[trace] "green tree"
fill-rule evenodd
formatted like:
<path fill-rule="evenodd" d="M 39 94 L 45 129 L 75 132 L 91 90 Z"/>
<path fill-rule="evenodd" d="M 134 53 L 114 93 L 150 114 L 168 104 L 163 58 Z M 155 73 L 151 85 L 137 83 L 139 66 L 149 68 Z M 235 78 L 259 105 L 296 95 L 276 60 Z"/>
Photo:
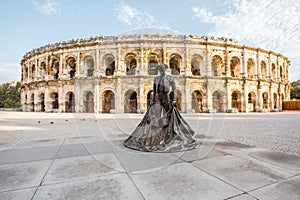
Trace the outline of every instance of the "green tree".
<path fill-rule="evenodd" d="M 293 99 L 300 99 L 300 78 L 299 80 L 292 82 L 291 85 L 290 98 Z"/>
<path fill-rule="evenodd" d="M 16 86 L 10 85 L 12 84 L 7 83 L 0 85 L 0 105 L 5 108 L 17 108 L 21 106 L 20 99 L 20 82 L 17 82 Z"/>

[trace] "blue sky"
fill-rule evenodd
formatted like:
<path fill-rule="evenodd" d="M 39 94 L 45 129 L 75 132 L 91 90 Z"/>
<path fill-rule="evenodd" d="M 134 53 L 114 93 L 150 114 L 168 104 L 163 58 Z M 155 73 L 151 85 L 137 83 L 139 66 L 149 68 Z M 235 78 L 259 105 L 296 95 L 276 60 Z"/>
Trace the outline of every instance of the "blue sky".
<path fill-rule="evenodd" d="M 275 51 L 288 57 L 292 63 L 290 69 L 290 81 L 300 79 L 300 5 L 298 0 L 283 1 L 279 0 L 200 0 L 154 0 L 150 1 L 142 0 L 21 0 L 0 0 L 1 35 L 0 40 L 0 83 L 20 79 L 21 68 L 19 63 L 25 52 L 37 47 L 52 43 L 71 39 L 102 35 L 116 35 L 133 29 L 149 27 L 161 27 L 175 30 L 185 34 L 217 36 L 234 38 L 243 44 Z"/>

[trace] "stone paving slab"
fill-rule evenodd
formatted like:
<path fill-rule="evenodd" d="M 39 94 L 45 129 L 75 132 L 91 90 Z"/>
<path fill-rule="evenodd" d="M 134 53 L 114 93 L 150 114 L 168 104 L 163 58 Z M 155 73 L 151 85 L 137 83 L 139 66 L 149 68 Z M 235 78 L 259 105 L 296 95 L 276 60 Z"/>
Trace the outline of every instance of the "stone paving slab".
<path fill-rule="evenodd" d="M 231 155 L 227 155 L 227 156 L 211 158 L 209 159 L 197 161 L 193 163 L 193 165 L 213 175 L 243 191 L 249 191 L 269 184 L 288 177 L 293 175 L 290 173 L 267 167 L 263 166 L 258 163 L 245 159 Z"/>
<path fill-rule="evenodd" d="M 35 161 L 24 163 L 4 164 L 0 165 L 0 192 L 19 189 L 39 186 L 46 172 L 50 165 L 51 161 L 52 160 L 46 160 L 42 161 Z"/>
<path fill-rule="evenodd" d="M 109 174 L 118 173 L 121 171 L 124 171 L 118 160 L 116 158 L 111 152 L 106 154 L 98 154 L 93 156 L 89 156 L 71 157 L 67 158 L 55 159 L 45 177 L 43 181 L 42 185 L 55 183 L 66 182 L 79 179 L 96 177 Z"/>
<path fill-rule="evenodd" d="M 3 200 L 21 200 L 21 199 L 25 200 L 29 199 L 28 200 L 32 199 L 37 188 L 35 187 L 31 187 L 33 188 L 28 188 L 24 189 L 16 190 L 5 192 L 0 193 L 0 199 Z"/>
<path fill-rule="evenodd" d="M 143 195 L 147 200 L 168 199 L 187 199 L 191 200 L 208 199 L 212 200 L 215 199 L 223 199 L 243 193 L 241 191 L 206 173 L 202 171 L 188 163 L 180 163 L 175 165 L 171 165 L 165 168 L 148 173 L 130 173 L 130 175 L 137 186 Z"/>
<path fill-rule="evenodd" d="M 259 199 L 270 200 L 280 200 L 284 199 L 291 200 L 299 200 L 300 198 L 300 173 L 299 175 L 288 179 L 277 182 L 278 183 L 271 184 L 265 187 L 256 190 L 249 193 Z"/>
<path fill-rule="evenodd" d="M 29 148 L 21 149 L 17 149 L 7 150 L 0 153 L 0 164 L 16 163 L 34 161 L 44 160 L 53 159 L 57 153 L 59 149 L 59 146 L 45 146 L 47 147 Z"/>
<path fill-rule="evenodd" d="M 90 178 L 68 182 L 50 185 L 46 185 L 39 187 L 36 194 L 33 199 L 34 200 L 54 199 L 57 200 L 80 200 L 84 199 L 95 200 L 120 200 L 118 199 L 127 200 L 142 200 L 143 198 L 130 179 L 126 174 L 114 174 L 112 175 L 103 176 L 95 178 Z"/>

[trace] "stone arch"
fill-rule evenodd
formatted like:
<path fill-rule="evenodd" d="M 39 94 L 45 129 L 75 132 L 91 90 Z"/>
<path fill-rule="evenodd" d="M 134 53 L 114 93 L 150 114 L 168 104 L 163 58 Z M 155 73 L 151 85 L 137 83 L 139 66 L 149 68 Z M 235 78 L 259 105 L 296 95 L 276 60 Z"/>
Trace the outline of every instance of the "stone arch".
<path fill-rule="evenodd" d="M 273 80 L 276 80 L 277 79 L 276 74 L 276 67 L 274 63 L 272 63 L 271 67 L 271 71 Z"/>
<path fill-rule="evenodd" d="M 113 91 L 111 90 L 106 90 L 103 92 L 102 107 L 102 112 L 105 113 L 111 113 L 109 112 L 113 109 L 115 109 L 115 95 Z"/>
<path fill-rule="evenodd" d="M 29 71 L 28 67 L 25 66 L 24 69 L 25 69 L 24 72 L 25 73 L 24 76 L 23 80 L 25 81 L 28 80 L 29 76 L 28 78 L 28 69 Z"/>
<path fill-rule="evenodd" d="M 65 112 L 75 112 L 75 97 L 74 93 L 70 91 L 71 92 L 67 92 L 65 98 L 66 99 L 65 104 Z"/>
<path fill-rule="evenodd" d="M 268 92 L 263 92 L 262 95 L 262 108 L 265 109 L 269 109 L 269 97 Z"/>
<path fill-rule="evenodd" d="M 46 63 L 45 62 L 41 62 L 39 70 L 39 76 L 42 78 L 40 79 L 45 79 L 46 71 Z"/>
<path fill-rule="evenodd" d="M 156 66 L 157 66 L 159 62 L 159 58 L 157 54 L 153 53 L 150 53 L 148 56 L 148 74 L 151 75 L 156 75 L 158 74 L 158 70 Z"/>
<path fill-rule="evenodd" d="M 135 91 L 131 90 L 130 90 L 125 93 L 124 111 L 126 113 L 137 113 L 137 93 Z"/>
<path fill-rule="evenodd" d="M 136 71 L 137 63 L 137 59 L 135 54 L 133 53 L 128 53 L 125 57 L 126 74 L 127 75 L 135 75 Z"/>
<path fill-rule="evenodd" d="M 32 79 L 32 81 L 35 77 L 35 64 L 32 64 L 30 70 L 30 79 Z"/>
<path fill-rule="evenodd" d="M 201 76 L 201 68 L 203 63 L 203 59 L 202 58 L 199 54 L 196 54 L 192 56 L 191 63 L 191 69 L 192 75 L 197 76 Z"/>
<path fill-rule="evenodd" d="M 59 104 L 58 100 L 59 96 L 57 92 L 54 92 L 50 93 L 50 98 L 52 102 L 52 109 L 59 109 Z"/>
<path fill-rule="evenodd" d="M 252 91 L 248 93 L 248 111 L 253 112 L 255 111 L 257 106 L 256 93 Z"/>
<path fill-rule="evenodd" d="M 222 58 L 218 55 L 214 55 L 212 59 L 212 75 L 215 76 L 221 76 L 223 72 L 223 63 Z"/>
<path fill-rule="evenodd" d="M 169 66 L 171 70 L 171 74 L 174 75 L 179 75 L 180 73 L 181 63 L 182 59 L 180 55 L 175 53 L 174 53 L 170 56 L 169 65 Z"/>
<path fill-rule="evenodd" d="M 59 59 L 56 57 L 52 57 L 51 61 L 50 62 L 51 64 L 49 65 L 48 76 L 49 74 L 52 78 L 53 76 L 53 79 L 57 80 L 59 77 Z"/>
<path fill-rule="evenodd" d="M 95 70 L 94 63 L 94 58 L 91 56 L 89 55 L 85 57 L 83 62 L 84 64 L 84 68 L 86 69 L 86 73 L 87 77 L 91 77 L 94 76 L 94 68 Z"/>
<path fill-rule="evenodd" d="M 261 77 L 262 79 L 266 79 L 267 73 L 267 66 L 265 61 L 261 61 L 260 65 L 261 69 Z"/>
<path fill-rule="evenodd" d="M 224 105 L 222 93 L 219 91 L 214 91 L 212 95 L 212 108 L 216 110 L 216 112 L 224 112 Z"/>
<path fill-rule="evenodd" d="M 40 111 L 44 112 L 45 110 L 45 94 L 44 93 L 40 93 L 39 96 L 40 110 Z"/>
<path fill-rule="evenodd" d="M 240 63 L 241 63 L 239 58 L 237 56 L 233 56 L 230 61 L 230 71 L 231 77 L 240 77 Z"/>
<path fill-rule="evenodd" d="M 103 60 L 103 64 L 105 71 L 105 75 L 108 76 L 113 76 L 115 72 L 115 58 L 113 54 L 109 53 L 109 54 L 104 55 Z"/>
<path fill-rule="evenodd" d="M 30 110 L 33 111 L 35 110 L 35 102 L 34 93 L 32 93 L 30 97 Z"/>
<path fill-rule="evenodd" d="M 250 57 L 247 61 L 247 73 L 249 78 L 254 78 L 255 72 L 255 63 L 253 59 L 251 58 Z"/>
<path fill-rule="evenodd" d="M 231 105 L 232 109 L 236 109 L 240 112 L 242 111 L 241 106 L 242 101 L 241 99 L 242 95 L 240 91 L 236 90 L 232 92 L 231 95 Z"/>
<path fill-rule="evenodd" d="M 84 112 L 91 113 L 95 112 L 94 111 L 94 94 L 90 91 L 88 91 L 84 96 Z"/>
<path fill-rule="evenodd" d="M 76 59 L 72 56 L 70 56 L 66 58 L 65 65 L 65 69 L 69 75 L 70 78 L 74 78 L 76 73 Z"/>
<path fill-rule="evenodd" d="M 193 90 L 192 97 L 192 109 L 194 109 L 196 113 L 204 112 L 203 111 L 203 95 L 201 91 L 197 90 L 195 90 L 194 92 Z"/>
<path fill-rule="evenodd" d="M 273 104 L 273 109 L 277 109 L 278 107 L 278 96 L 276 92 L 274 92 L 273 95 L 273 99 L 272 106 Z"/>
<path fill-rule="evenodd" d="M 283 67 L 280 65 L 279 69 L 280 81 L 284 80 L 283 79 Z"/>

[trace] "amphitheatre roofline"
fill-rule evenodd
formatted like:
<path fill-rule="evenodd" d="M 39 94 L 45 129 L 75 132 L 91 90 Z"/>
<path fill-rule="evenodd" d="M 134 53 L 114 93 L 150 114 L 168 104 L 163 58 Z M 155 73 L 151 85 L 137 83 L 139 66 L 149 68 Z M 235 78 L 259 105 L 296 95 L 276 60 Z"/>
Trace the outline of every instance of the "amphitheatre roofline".
<path fill-rule="evenodd" d="M 287 59 L 288 58 L 279 53 L 270 50 L 266 50 L 259 47 L 254 47 L 240 44 L 237 39 L 223 37 L 205 36 L 201 36 L 189 34 L 178 34 L 180 33 L 175 34 L 171 33 L 164 34 L 158 33 L 154 34 L 142 33 L 127 32 L 114 36 L 106 36 L 102 35 L 98 36 L 92 36 L 88 38 L 75 38 L 68 40 L 63 41 L 54 43 L 49 43 L 43 46 L 35 48 L 25 53 L 21 61 L 21 65 L 24 60 L 38 54 L 44 53 L 48 51 L 58 50 L 66 48 L 70 48 L 110 43 L 115 42 L 115 43 L 126 42 L 154 41 L 169 42 L 184 42 L 191 43 L 195 42 L 199 44 L 220 45 L 227 45 L 235 47 L 251 49 L 252 50 L 257 50 L 278 55 L 283 57 Z"/>

